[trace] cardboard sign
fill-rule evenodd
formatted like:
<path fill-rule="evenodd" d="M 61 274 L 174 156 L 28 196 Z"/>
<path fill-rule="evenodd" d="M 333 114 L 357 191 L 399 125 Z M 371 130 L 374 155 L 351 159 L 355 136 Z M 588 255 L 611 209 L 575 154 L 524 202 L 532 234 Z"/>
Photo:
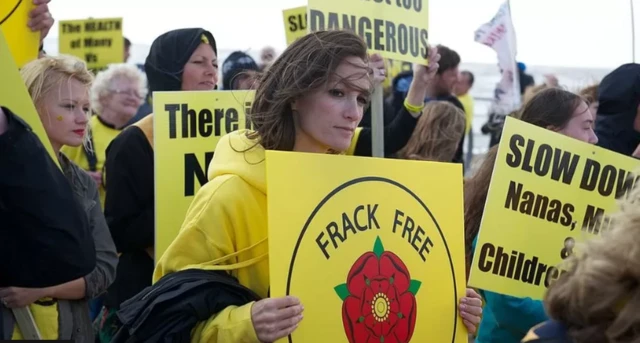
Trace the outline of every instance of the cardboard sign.
<path fill-rule="evenodd" d="M 247 128 L 246 114 L 251 107 L 255 91 L 194 91 L 192 92 L 155 92 L 153 98 L 154 114 L 155 212 L 155 261 L 159 260 L 163 253 L 175 238 L 185 218 L 186 213 L 198 189 L 207 182 L 207 171 L 219 139 L 228 133 L 241 129 Z"/>
<path fill-rule="evenodd" d="M 18 0 L 5 0 L 0 2 L 0 27 L 4 35 L 15 62 L 19 68 L 28 62 L 38 57 L 38 52 L 40 41 L 40 32 L 34 32 L 27 26 L 29 18 L 29 12 L 35 8 L 35 6 L 32 1 Z M 7 63 L 4 58 L 0 58 L 0 63 Z M 4 57 L 9 55 L 0 55 Z"/>
<path fill-rule="evenodd" d="M 354 31 L 363 38 L 371 51 L 379 53 L 382 57 L 400 61 L 404 61 L 426 65 L 428 56 L 428 24 L 429 20 L 428 7 L 428 0 L 385 1 L 357 0 L 308 0 L 308 23 L 310 32 L 322 30 L 347 29 Z"/>
<path fill-rule="evenodd" d="M 458 300 L 465 295 L 462 189 L 462 170 L 460 165 L 452 164 L 378 159 L 331 155 L 267 151 L 266 158 L 268 198 L 269 252 L 271 297 L 290 295 L 298 296 L 305 308 L 304 319 L 286 342 L 467 342 L 466 330 L 458 314 Z"/>
<path fill-rule="evenodd" d="M 308 33 L 307 16 L 307 7 L 305 6 L 284 10 L 283 13 L 284 24 L 286 40 L 287 45 L 291 44 L 297 39 L 307 34 Z"/>
<path fill-rule="evenodd" d="M 640 161 L 512 118 L 507 117 L 500 144 L 477 241 L 469 282 L 470 286 L 511 296 L 541 299 L 552 281 L 558 278 L 563 271 L 559 266 L 564 259 L 574 253 L 575 244 L 607 230 L 610 224 L 607 213 L 616 209 L 616 194 L 624 198 L 639 178 L 631 172 L 640 166 Z"/>
<path fill-rule="evenodd" d="M 0 65 L 0 96 L 0 105 L 7 108 L 24 120 L 38 137 L 55 163 L 60 167 L 58 159 L 53 150 L 43 125 L 30 96 L 20 75 L 18 68 L 13 59 L 6 41 L 3 34 L 0 31 L 0 55 L 2 58 Z"/>
<path fill-rule="evenodd" d="M 122 18 L 107 18 L 103 19 L 94 19 L 62 21 L 59 22 L 59 53 L 66 54 L 78 57 L 86 62 L 89 69 L 102 69 L 113 63 L 122 63 L 124 59 L 124 40 L 122 32 Z"/>

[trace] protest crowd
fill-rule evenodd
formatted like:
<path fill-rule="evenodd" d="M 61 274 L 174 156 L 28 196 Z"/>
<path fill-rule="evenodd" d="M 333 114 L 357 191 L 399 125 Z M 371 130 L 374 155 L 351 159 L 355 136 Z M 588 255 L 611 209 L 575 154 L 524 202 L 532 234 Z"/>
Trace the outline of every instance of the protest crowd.
<path fill-rule="evenodd" d="M 219 40 L 206 28 L 175 28 L 155 38 L 143 66 L 127 63 L 131 42 L 124 37 L 121 62 L 94 69 L 85 60 L 66 54 L 50 55 L 40 47 L 39 56 L 19 66 L 20 80 L 29 96 L 46 135 L 40 135 L 22 107 L 11 107 L 0 94 L 0 292 L 0 341 L 32 338 L 78 342 L 274 342 L 294 336 L 310 319 L 304 315 L 313 309 L 294 293 L 276 297 L 269 260 L 272 254 L 269 195 L 274 197 L 265 163 L 270 151 L 355 156 L 433 165 L 459 165 L 462 194 L 458 211 L 461 223 L 460 278 L 454 313 L 466 340 L 482 343 L 551 342 L 640 342 L 640 211 L 634 201 L 640 200 L 640 189 L 626 189 L 617 197 L 609 228 L 597 237 L 564 248 L 580 251 L 562 257 L 564 269 L 548 284 L 540 298 L 510 294 L 473 284 L 474 264 L 482 270 L 488 256 L 500 256 L 481 238 L 490 210 L 488 199 L 506 149 L 514 161 L 534 148 L 506 133 L 513 120 L 538 129 L 529 136 L 549 145 L 549 151 L 564 149 L 545 137 L 556 137 L 587 150 L 597 147 L 631 163 L 640 156 L 640 64 L 628 63 L 614 69 L 598 83 L 585 85 L 582 90 L 565 90 L 552 74 L 538 85 L 522 63 L 514 64 L 515 70 L 502 70 L 504 84 L 496 87 L 496 102 L 480 131 L 491 137 L 487 153 L 468 159 L 463 155 L 474 115 L 474 100 L 470 93 L 477 76 L 460 68 L 462 57 L 450 46 L 430 44 L 423 54 L 427 62 L 392 75 L 382 55 L 371 52 L 366 40 L 351 30 L 317 30 L 295 39 L 281 54 L 266 46 L 258 62 L 246 52 L 234 51 L 223 61 L 218 59 Z M 244 123 L 232 132 L 221 135 L 196 188 L 166 247 L 158 247 L 159 165 L 160 114 L 173 125 L 172 137 L 219 132 L 218 126 L 200 126 L 195 117 L 214 123 L 218 111 L 194 111 L 193 122 L 186 122 L 187 104 L 165 105 L 166 113 L 157 113 L 156 93 L 256 92 Z M 361 301 L 374 316 L 352 317 L 343 311 L 348 342 L 418 342 L 417 328 L 439 324 L 402 318 L 385 327 L 387 317 L 375 317 L 377 306 Z M 55 22 L 46 0 L 28 0 L 34 3 L 27 30 L 39 33 L 41 43 Z M 509 81 L 515 84 L 516 105 L 504 110 L 499 94 Z M 523 261 L 498 266 L 498 257 L 493 268 L 511 276 Z M 338 242 L 327 226 L 328 242 L 323 247 L 326 258 Z M 385 88 L 379 114 L 372 104 L 377 89 Z M 375 140 L 383 136 L 382 156 L 376 156 Z M 0 63 L 17 69 L 10 56 L 2 56 Z M 554 221 L 562 223 L 572 210 L 563 210 Z M 389 282 L 397 286 L 404 282 L 400 272 Z M 634 185 L 630 174 L 616 182 Z M 365 277 L 366 287 L 384 282 Z M 356 330 L 364 322 L 370 331 Z M 376 210 L 369 210 L 369 227 Z M 366 324 L 371 317 L 383 324 Z M 378 114 L 382 127 L 374 126 Z M 407 324 L 407 332 L 396 328 Z"/>

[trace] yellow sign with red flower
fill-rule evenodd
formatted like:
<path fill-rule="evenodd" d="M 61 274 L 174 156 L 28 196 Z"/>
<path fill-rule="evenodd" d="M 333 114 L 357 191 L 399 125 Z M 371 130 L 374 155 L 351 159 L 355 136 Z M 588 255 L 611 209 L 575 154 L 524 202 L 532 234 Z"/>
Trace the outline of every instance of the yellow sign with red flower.
<path fill-rule="evenodd" d="M 269 229 L 270 297 L 297 296 L 304 306 L 304 318 L 297 329 L 282 342 L 452 342 L 467 342 L 466 330 L 458 313 L 458 301 L 465 294 L 462 189 L 462 168 L 456 164 L 268 151 L 266 157 Z"/>

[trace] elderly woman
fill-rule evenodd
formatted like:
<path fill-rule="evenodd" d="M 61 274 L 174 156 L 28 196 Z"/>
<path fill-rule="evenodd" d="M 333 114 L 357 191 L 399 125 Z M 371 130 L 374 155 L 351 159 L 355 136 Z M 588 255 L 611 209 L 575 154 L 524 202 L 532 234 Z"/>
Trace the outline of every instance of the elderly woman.
<path fill-rule="evenodd" d="M 147 93 L 146 76 L 136 66 L 125 64 L 112 64 L 104 71 L 98 74 L 91 89 L 91 104 L 93 111 L 98 114 L 92 117 L 89 124 L 91 141 L 91 145 L 75 147 L 66 146 L 61 150 L 71 160 L 89 173 L 97 183 L 99 187 L 101 204 L 104 208 L 105 190 L 103 184 L 102 170 L 106 157 L 106 150 L 110 143 L 121 131 L 136 113 Z"/>

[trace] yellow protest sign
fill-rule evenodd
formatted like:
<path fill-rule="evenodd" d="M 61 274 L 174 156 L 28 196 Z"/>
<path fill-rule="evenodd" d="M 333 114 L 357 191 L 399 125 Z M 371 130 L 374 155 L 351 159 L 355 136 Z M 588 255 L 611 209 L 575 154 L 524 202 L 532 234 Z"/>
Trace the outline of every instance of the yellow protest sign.
<path fill-rule="evenodd" d="M 155 260 L 157 261 L 175 238 L 184 220 L 187 211 L 197 190 L 207 182 L 207 169 L 213 157 L 214 151 L 220 137 L 239 129 L 249 128 L 246 118 L 253 101 L 254 91 L 195 91 L 191 92 L 153 92 L 154 124 L 155 204 Z"/>
<path fill-rule="evenodd" d="M 113 63 L 122 63 L 124 59 L 124 40 L 122 30 L 122 18 L 106 18 L 102 19 L 72 20 L 59 22 L 59 53 L 75 56 L 85 61 L 90 69 L 102 69 Z"/>
<path fill-rule="evenodd" d="M 307 16 L 307 7 L 305 6 L 289 9 L 283 11 L 285 34 L 287 45 L 291 44 L 297 39 L 307 34 L 308 33 Z M 392 86 L 392 81 L 395 76 L 404 71 L 412 71 L 412 63 L 404 61 L 397 61 L 389 59 L 385 59 L 385 65 L 387 78 L 385 80 L 383 84 L 384 88 Z"/>
<path fill-rule="evenodd" d="M 480 230 L 477 240 L 469 282 L 470 286 L 512 296 L 541 299 L 550 283 L 563 272 L 558 268 L 564 258 L 572 254 L 575 243 L 585 240 L 606 230 L 610 223 L 607 214 L 616 209 L 616 194 L 623 195 L 630 190 L 638 178 L 632 171 L 640 166 L 640 161 L 529 124 L 508 116 L 505 124 L 492 177 Z"/>
<path fill-rule="evenodd" d="M 308 33 L 307 24 L 307 7 L 305 6 L 284 10 L 283 13 L 284 24 L 286 40 L 287 45 L 289 45 L 299 38 L 307 34 Z"/>
<path fill-rule="evenodd" d="M 40 32 L 34 32 L 27 26 L 29 18 L 29 12 L 36 7 L 32 1 L 18 0 L 6 0 L 0 2 L 0 27 L 5 37 L 16 64 L 20 68 L 28 62 L 38 57 L 38 52 L 40 41 Z M 5 63 L 4 59 L 0 59 L 0 63 Z"/>
<path fill-rule="evenodd" d="M 379 159 L 333 155 L 266 151 L 266 170 L 268 193 L 268 206 L 270 293 L 272 297 L 291 295 L 299 297 L 305 309 L 304 319 L 287 342 L 467 342 L 466 330 L 458 314 L 458 300 L 465 295 L 462 190 L 462 170 L 460 165 L 454 164 Z"/>
<path fill-rule="evenodd" d="M 380 54 L 385 58 L 422 64 L 426 64 L 428 56 L 428 0 L 396 0 L 392 1 L 352 0 L 309 0 L 308 26 L 311 32 L 322 30 L 347 29 L 354 31 L 365 40 L 369 49 Z"/>
<path fill-rule="evenodd" d="M 6 41 L 1 31 L 0 33 L 0 54 L 1 58 L 0 63 L 0 101 L 0 105 L 7 108 L 24 120 L 38 137 L 56 164 L 59 164 L 57 157 L 53 151 L 52 147 L 39 116 L 13 59 Z"/>

